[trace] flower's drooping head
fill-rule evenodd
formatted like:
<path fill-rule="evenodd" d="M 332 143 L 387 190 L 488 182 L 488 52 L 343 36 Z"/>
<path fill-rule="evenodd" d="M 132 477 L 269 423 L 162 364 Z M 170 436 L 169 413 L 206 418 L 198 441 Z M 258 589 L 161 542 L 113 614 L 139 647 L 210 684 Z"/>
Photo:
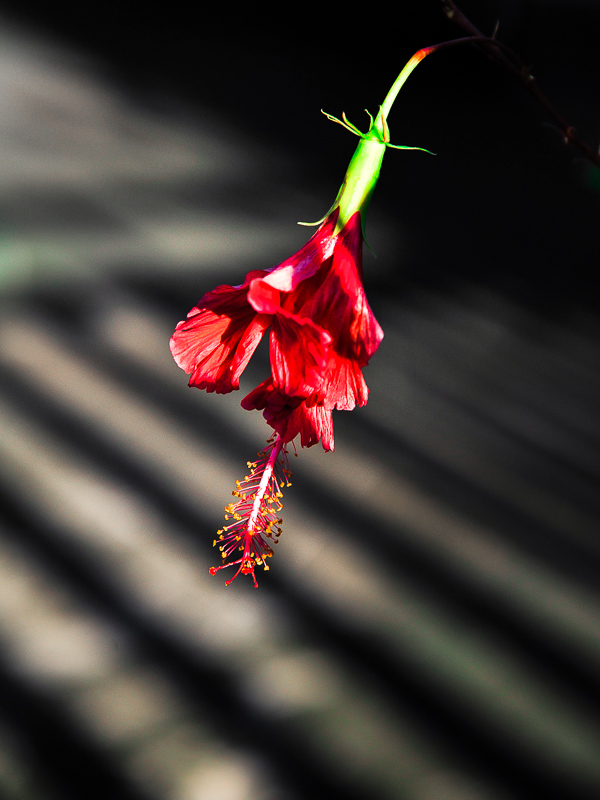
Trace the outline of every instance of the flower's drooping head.
<path fill-rule="evenodd" d="M 326 450 L 333 450 L 332 409 L 348 410 L 367 402 L 368 391 L 362 372 L 384 335 L 367 302 L 362 281 L 362 235 L 360 214 L 356 212 L 341 231 L 335 233 L 340 210 L 336 207 L 302 249 L 272 270 L 250 272 L 240 286 L 221 286 L 205 295 L 184 321 L 179 323 L 171 340 L 171 351 L 178 365 L 191 374 L 190 386 L 223 393 L 239 388 L 240 376 L 264 334 L 270 329 L 271 376 L 243 399 L 242 404 L 245 409 L 262 409 L 268 422 L 287 443 L 300 434 L 302 446 L 310 446 L 321 440 Z"/>
<path fill-rule="evenodd" d="M 263 336 L 269 331 L 271 375 L 241 400 L 245 410 L 259 409 L 275 433 L 257 461 L 249 464 L 250 472 L 234 493 L 238 500 L 226 508 L 227 524 L 216 539 L 224 564 L 211 570 L 212 575 L 225 566 L 240 564 L 236 574 L 251 574 L 256 587 L 255 566 L 264 565 L 273 552 L 267 540 L 277 541 L 280 521 L 276 515 L 281 507 L 281 475 L 289 486 L 286 445 L 299 436 L 303 448 L 321 442 L 325 450 L 334 450 L 332 410 L 349 410 L 366 404 L 369 392 L 362 373 L 384 336 L 366 300 L 362 276 L 363 230 L 366 210 L 378 177 L 385 149 L 390 146 L 386 115 L 400 86 L 426 52 L 421 51 L 406 65 L 365 135 L 343 118 L 341 124 L 359 136 L 359 143 L 334 204 L 308 242 L 295 254 L 272 269 L 252 271 L 239 286 L 222 285 L 204 295 L 175 330 L 169 345 L 176 363 L 190 375 L 189 385 L 211 392 L 226 393 L 239 388 L 240 377 Z M 243 554 L 238 560 L 224 562 L 238 550 Z"/>

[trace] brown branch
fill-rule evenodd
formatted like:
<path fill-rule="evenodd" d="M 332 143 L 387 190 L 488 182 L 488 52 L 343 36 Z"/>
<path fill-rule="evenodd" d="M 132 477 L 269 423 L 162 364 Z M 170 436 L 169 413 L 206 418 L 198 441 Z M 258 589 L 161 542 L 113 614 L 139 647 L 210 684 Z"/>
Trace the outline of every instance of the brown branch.
<path fill-rule="evenodd" d="M 495 31 L 493 38 L 486 37 L 479 30 L 460 10 L 452 0 L 442 0 L 444 11 L 448 17 L 468 32 L 473 39 L 473 43 L 493 59 L 511 72 L 527 89 L 545 109 L 561 132 L 564 138 L 565 143 L 576 147 L 585 157 L 589 161 L 600 168 L 600 153 L 592 148 L 576 134 L 575 130 L 558 111 L 542 91 L 537 82 L 519 56 L 506 46 L 495 39 Z"/>

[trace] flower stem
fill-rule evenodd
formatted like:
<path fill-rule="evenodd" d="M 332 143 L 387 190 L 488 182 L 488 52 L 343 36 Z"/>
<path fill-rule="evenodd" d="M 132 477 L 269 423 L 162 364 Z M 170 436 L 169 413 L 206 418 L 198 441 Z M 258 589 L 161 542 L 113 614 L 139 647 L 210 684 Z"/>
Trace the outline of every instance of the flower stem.
<path fill-rule="evenodd" d="M 400 90 L 412 72 L 416 67 L 428 54 L 436 49 L 436 45 L 431 47 L 423 48 L 414 54 L 401 71 L 388 93 L 381 106 L 381 116 L 386 119 L 397 96 Z"/>
<path fill-rule="evenodd" d="M 378 179 L 384 154 L 387 148 L 414 150 L 425 150 L 425 148 L 395 145 L 390 143 L 390 135 L 387 123 L 387 117 L 400 90 L 416 66 L 429 54 L 452 46 L 479 41 L 485 41 L 487 37 L 473 36 L 441 43 L 417 51 L 406 64 L 396 79 L 374 119 L 370 114 L 371 124 L 368 131 L 363 134 L 343 116 L 342 122 L 326 114 L 327 117 L 339 123 L 359 136 L 359 142 L 347 170 L 344 180 L 333 205 L 321 222 L 335 209 L 339 209 L 334 235 L 341 231 L 356 212 L 361 213 L 361 224 L 364 232 L 365 215 L 374 189 Z"/>
<path fill-rule="evenodd" d="M 470 36 L 446 41 L 421 49 L 414 54 L 401 71 L 388 93 L 381 106 L 381 114 L 377 116 L 377 121 L 386 119 L 397 96 L 400 90 L 416 66 L 427 56 L 434 52 L 437 52 L 458 45 L 477 43 L 483 43 L 489 45 L 496 45 L 502 47 L 493 38 L 487 37 L 479 32 L 477 32 Z"/>

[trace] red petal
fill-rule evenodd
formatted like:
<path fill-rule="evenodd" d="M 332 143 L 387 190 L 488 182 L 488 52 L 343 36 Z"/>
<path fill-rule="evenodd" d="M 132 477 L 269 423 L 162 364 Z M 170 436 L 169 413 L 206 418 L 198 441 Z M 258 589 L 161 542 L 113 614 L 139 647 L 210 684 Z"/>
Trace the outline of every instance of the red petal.
<path fill-rule="evenodd" d="M 297 407 L 303 400 L 303 398 L 291 398 L 279 391 L 274 387 L 272 378 L 269 377 L 247 395 L 241 402 L 242 407 L 246 410 L 259 410 L 268 409 L 269 414 L 275 415 L 282 411 Z"/>
<path fill-rule="evenodd" d="M 333 233 L 339 212 L 337 208 L 321 225 L 309 240 L 298 252 L 269 272 L 264 280 L 275 289 L 285 292 L 292 292 L 303 281 L 307 280 L 315 274 L 323 262 L 332 256 L 337 237 L 333 237 Z"/>
<path fill-rule="evenodd" d="M 300 319 L 294 315 L 282 313 L 274 316 L 270 341 L 271 369 L 275 386 L 290 396 L 307 397 L 315 392 L 323 382 L 328 350 L 332 337 L 324 330 L 307 319 Z"/>
<path fill-rule="evenodd" d="M 321 327 L 316 325 L 308 318 L 302 318 L 280 307 L 280 292 L 261 279 L 254 279 L 250 285 L 247 299 L 256 311 L 274 315 L 270 343 L 271 367 L 274 385 L 288 396 L 308 397 L 322 385 L 328 349 L 332 337 Z"/>
<path fill-rule="evenodd" d="M 248 291 L 248 301 L 256 312 L 266 314 L 276 314 L 280 309 L 280 292 L 261 279 L 255 279 L 250 284 Z"/>
<path fill-rule="evenodd" d="M 187 373 L 191 373 L 190 385 L 211 392 L 226 393 L 239 388 L 239 378 L 270 322 L 270 317 L 257 314 L 247 301 L 247 286 L 236 287 L 221 286 L 205 295 L 197 306 L 189 312 L 188 319 L 178 324 L 170 342 L 171 352 L 177 364 Z"/>
<path fill-rule="evenodd" d="M 321 404 L 314 404 L 315 397 L 305 399 L 289 397 L 274 387 L 272 379 L 268 378 L 245 397 L 242 401 L 242 407 L 247 410 L 264 409 L 263 415 L 269 424 L 282 438 L 283 442 L 291 442 L 296 436 L 301 435 L 301 445 L 306 448 L 316 444 L 322 439 L 324 450 L 334 450 L 332 411 Z"/>
<path fill-rule="evenodd" d="M 352 410 L 356 405 L 363 406 L 367 403 L 369 392 L 360 367 L 354 359 L 341 357 L 331 351 L 322 390 L 320 394 L 325 404 L 340 410 Z"/>
<path fill-rule="evenodd" d="M 363 240 L 360 214 L 356 212 L 341 232 L 335 251 L 331 271 L 340 277 L 340 287 L 348 302 L 348 324 L 346 345 L 356 358 L 360 366 L 365 366 L 378 347 L 384 335 L 367 302 L 362 279 L 362 250 Z"/>
<path fill-rule="evenodd" d="M 301 425 L 300 431 L 301 435 L 301 443 L 304 448 L 310 446 L 321 440 L 323 448 L 327 451 L 334 451 L 334 442 L 332 412 L 331 408 L 321 405 L 316 405 L 308 408 L 305 402 L 298 410 L 297 414 L 302 417 L 300 421 Z"/>
<path fill-rule="evenodd" d="M 336 239 L 332 257 L 324 262 L 316 273 L 296 286 L 295 292 L 281 294 L 281 304 L 286 310 L 303 318 L 307 317 L 330 333 L 333 341 L 331 347 L 342 357 L 354 358 L 360 367 L 366 365 L 384 336 L 367 302 L 362 281 L 362 236 L 360 216 L 357 212 L 350 220 Z"/>

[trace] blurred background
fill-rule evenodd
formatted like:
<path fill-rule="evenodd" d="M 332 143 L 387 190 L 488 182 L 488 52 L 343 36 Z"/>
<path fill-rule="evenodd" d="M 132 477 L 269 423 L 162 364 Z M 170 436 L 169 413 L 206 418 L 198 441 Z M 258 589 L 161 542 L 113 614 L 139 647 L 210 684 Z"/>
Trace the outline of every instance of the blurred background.
<path fill-rule="evenodd" d="M 303 244 L 310 232 L 294 223 L 321 217 L 332 203 L 355 145 L 352 136 L 320 115 L 320 108 L 364 127 L 404 63 L 418 48 L 463 35 L 434 0 L 417 0 L 355 12 L 329 4 L 195 8 L 176 2 L 152 10 L 131 4 L 37 3 L 0 1 L 0 797 L 12 800 L 301 800 L 320 794 L 334 800 L 515 800 L 537 797 L 591 800 L 600 796 L 600 401 L 598 287 L 600 181 L 520 84 L 472 48 L 458 48 L 427 58 L 404 86 L 389 120 L 393 143 L 422 146 L 437 153 L 389 151 L 369 214 L 364 272 L 369 301 L 387 335 L 365 373 L 372 394 L 365 409 L 335 415 L 336 452 L 300 451 L 284 501 L 283 538 L 257 592 L 243 576 L 225 589 L 223 573 L 210 578 L 207 567 L 219 562 L 211 545 L 232 489 L 269 434 L 261 415 L 243 412 L 238 402 L 269 370 L 263 349 L 250 364 L 239 394 L 215 397 L 191 390 L 167 350 L 172 328 L 207 290 L 280 262 Z M 476 25 L 516 49 L 561 112 L 594 149 L 600 141 L 600 3 L 578 0 L 467 0 L 459 5 Z"/>

